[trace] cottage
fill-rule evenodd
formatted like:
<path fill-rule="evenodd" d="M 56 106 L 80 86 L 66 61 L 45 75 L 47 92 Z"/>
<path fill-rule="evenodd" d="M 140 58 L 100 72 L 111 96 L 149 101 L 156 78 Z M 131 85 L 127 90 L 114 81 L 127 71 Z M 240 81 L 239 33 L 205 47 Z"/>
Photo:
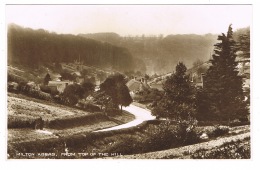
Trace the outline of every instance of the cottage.
<path fill-rule="evenodd" d="M 139 93 L 150 88 L 150 87 L 147 83 L 147 81 L 143 78 L 138 79 L 135 77 L 136 78 L 132 79 L 126 83 L 126 85 L 128 88 L 130 92 L 130 94 L 132 97 L 137 93 Z"/>
<path fill-rule="evenodd" d="M 49 81 L 48 86 L 51 90 L 51 93 L 55 93 L 59 92 L 57 93 L 62 93 L 64 90 L 68 85 L 73 84 L 73 82 L 69 81 Z"/>

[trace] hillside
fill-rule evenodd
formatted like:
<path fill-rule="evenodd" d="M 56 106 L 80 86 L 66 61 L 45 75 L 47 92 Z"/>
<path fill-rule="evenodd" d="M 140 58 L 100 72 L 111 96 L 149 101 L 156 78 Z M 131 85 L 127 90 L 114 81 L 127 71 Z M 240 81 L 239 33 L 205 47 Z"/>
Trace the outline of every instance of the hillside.
<path fill-rule="evenodd" d="M 183 61 L 188 67 L 192 66 L 192 63 L 198 59 L 205 61 L 209 59 L 214 47 L 213 45 L 217 42 L 217 35 L 208 34 L 204 35 L 186 34 L 188 35 L 169 35 L 165 37 L 161 35 L 157 36 L 153 36 L 129 37 L 122 37 L 115 33 L 97 33 L 95 34 L 79 34 L 79 36 L 113 44 L 114 45 L 119 45 L 128 49 L 134 57 L 140 59 L 144 61 L 147 69 L 147 74 L 162 73 L 166 73 L 172 71 L 178 61 Z"/>
<path fill-rule="evenodd" d="M 24 28 L 14 24 L 10 24 L 8 28 L 8 64 L 18 63 L 25 66 L 30 67 L 36 67 L 40 66 L 44 63 L 49 63 L 72 62 L 80 58 L 83 63 L 87 65 L 94 66 L 111 69 L 119 71 L 125 71 L 138 70 L 138 65 L 142 70 L 146 67 L 141 65 L 142 63 L 135 60 L 129 51 L 125 48 L 97 41 L 92 39 L 88 39 L 73 35 L 65 34 L 61 34 L 51 33 L 46 30 L 41 29 L 35 30 L 28 28 Z"/>
<path fill-rule="evenodd" d="M 158 74 L 171 72 L 176 65 L 178 61 L 183 61 L 189 69 L 193 64 L 196 60 L 206 61 L 209 60 L 213 52 L 214 45 L 217 41 L 217 35 L 209 34 L 202 35 L 190 34 L 166 35 L 168 36 L 163 37 L 163 35 L 153 36 L 127 36 L 123 37 L 115 33 L 106 33 L 84 34 L 79 34 L 79 36 L 104 42 L 124 47 L 128 49 L 134 57 L 144 61 L 148 74 L 152 74 L 156 73 Z M 234 39 L 238 42 L 240 34 L 248 34 L 250 28 L 249 27 L 243 28 L 234 31 Z"/>

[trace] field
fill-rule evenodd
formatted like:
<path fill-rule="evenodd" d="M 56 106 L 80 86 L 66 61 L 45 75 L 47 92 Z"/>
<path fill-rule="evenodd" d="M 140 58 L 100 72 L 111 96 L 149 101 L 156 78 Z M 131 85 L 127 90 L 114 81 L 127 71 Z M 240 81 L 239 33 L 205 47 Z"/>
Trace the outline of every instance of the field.
<path fill-rule="evenodd" d="M 57 138 L 57 136 L 65 136 L 72 135 L 80 133 L 93 131 L 114 126 L 128 122 L 134 119 L 134 116 L 125 112 L 121 115 L 115 115 L 112 117 L 105 116 L 105 114 L 99 112 L 93 113 L 88 112 L 74 108 L 69 107 L 41 100 L 30 98 L 23 95 L 18 94 L 8 93 L 8 143 L 13 143 L 17 142 L 30 141 L 45 139 Z M 35 123 L 40 117 L 44 122 L 43 131 L 37 131 L 34 129 Z"/>

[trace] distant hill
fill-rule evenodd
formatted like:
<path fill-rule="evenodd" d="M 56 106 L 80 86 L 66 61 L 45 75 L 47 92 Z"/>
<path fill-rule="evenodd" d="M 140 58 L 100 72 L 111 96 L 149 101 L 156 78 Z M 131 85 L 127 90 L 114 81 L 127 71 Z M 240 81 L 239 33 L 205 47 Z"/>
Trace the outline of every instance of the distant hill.
<path fill-rule="evenodd" d="M 239 72 L 238 75 L 240 75 L 243 79 L 243 86 L 244 90 L 246 90 L 251 87 L 250 86 L 250 29 L 251 28 L 247 27 L 246 28 L 242 28 L 235 31 L 234 30 L 233 37 L 234 39 L 237 43 L 237 51 L 238 49 L 237 56 L 238 65 L 237 67 Z M 197 85 L 201 83 L 202 83 L 201 74 L 204 73 L 204 75 L 209 67 L 210 67 L 211 63 L 208 59 L 202 60 L 200 59 L 194 62 L 193 62 L 191 67 L 187 70 L 186 74 L 190 76 L 190 80 Z M 195 37 L 194 39 L 197 39 L 197 41 L 202 42 L 202 40 L 198 40 L 199 38 L 203 38 L 202 37 L 196 37 L 197 35 L 191 35 L 188 38 L 182 35 L 182 36 L 176 35 L 178 36 L 169 36 L 164 39 L 164 41 L 169 41 L 165 43 L 168 44 L 176 44 L 175 46 L 179 45 L 182 50 L 181 45 L 189 44 L 188 43 L 188 39 Z M 150 80 L 149 84 L 153 87 L 160 89 L 162 89 L 162 85 L 165 81 L 167 76 L 169 76 L 172 74 L 172 70 L 170 73 L 164 74 L 157 77 L 151 80 Z M 180 50 L 181 53 L 188 55 L 192 55 L 193 54 L 189 54 L 189 51 Z M 241 36 L 243 37 L 244 35 L 244 39 L 241 40 Z M 241 46 L 238 45 L 242 43 L 244 44 Z M 209 41 L 211 40 L 210 36 L 208 40 Z M 204 40 L 206 44 L 208 42 Z M 182 42 L 178 44 L 177 43 L 177 42 Z M 182 38 L 182 41 L 179 39 Z M 200 46 L 203 45 L 202 43 Z M 202 50 L 203 51 L 207 49 Z M 199 47 L 202 48 L 204 47 Z"/>
<path fill-rule="evenodd" d="M 83 63 L 87 65 L 101 67 L 123 72 L 126 71 L 130 71 L 134 70 L 145 71 L 145 65 L 141 61 L 134 59 L 131 53 L 126 48 L 117 46 L 112 44 L 91 39 L 87 39 L 80 36 L 71 35 L 67 34 L 61 34 L 51 33 L 43 29 L 35 30 L 28 28 L 24 28 L 20 26 L 14 24 L 10 24 L 8 28 L 8 64 L 17 63 L 29 67 L 38 67 L 45 63 L 75 62 L 79 57 Z"/>
<path fill-rule="evenodd" d="M 213 45 L 217 42 L 217 35 L 208 34 L 204 35 L 186 34 L 188 35 L 169 35 L 165 37 L 161 35 L 155 36 L 146 36 L 126 37 L 122 37 L 115 33 L 98 33 L 94 34 L 79 34 L 79 36 L 96 40 L 109 43 L 127 48 L 135 58 L 141 59 L 145 62 L 148 74 L 159 73 L 166 73 L 172 71 L 175 67 L 178 61 L 182 61 L 189 67 L 191 67 L 193 62 L 199 59 L 205 61 L 209 59 L 214 47 Z"/>
<path fill-rule="evenodd" d="M 119 45 L 121 43 L 119 43 L 121 39 L 120 35 L 112 32 L 104 32 L 106 33 L 101 33 L 85 34 L 79 34 L 79 36 L 82 36 L 88 38 L 97 40 L 103 42 L 107 42 L 113 44 Z"/>

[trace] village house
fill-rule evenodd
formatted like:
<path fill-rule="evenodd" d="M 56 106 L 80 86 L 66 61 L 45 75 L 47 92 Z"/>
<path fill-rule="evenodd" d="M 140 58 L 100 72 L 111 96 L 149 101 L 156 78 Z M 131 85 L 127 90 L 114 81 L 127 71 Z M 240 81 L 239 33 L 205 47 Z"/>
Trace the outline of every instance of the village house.
<path fill-rule="evenodd" d="M 53 81 L 62 81 L 62 76 L 59 74 L 52 74 L 50 75 Z"/>
<path fill-rule="evenodd" d="M 126 85 L 128 88 L 131 96 L 134 97 L 137 93 L 139 94 L 143 92 L 144 90 L 149 89 L 150 89 L 150 87 L 147 83 L 147 80 L 144 78 L 140 78 L 134 77 L 133 79 L 129 80 L 126 84 Z"/>
<path fill-rule="evenodd" d="M 56 93 L 63 93 L 64 89 L 69 85 L 74 83 L 70 81 L 49 81 L 47 86 L 51 89 L 51 93 L 55 94 Z"/>

